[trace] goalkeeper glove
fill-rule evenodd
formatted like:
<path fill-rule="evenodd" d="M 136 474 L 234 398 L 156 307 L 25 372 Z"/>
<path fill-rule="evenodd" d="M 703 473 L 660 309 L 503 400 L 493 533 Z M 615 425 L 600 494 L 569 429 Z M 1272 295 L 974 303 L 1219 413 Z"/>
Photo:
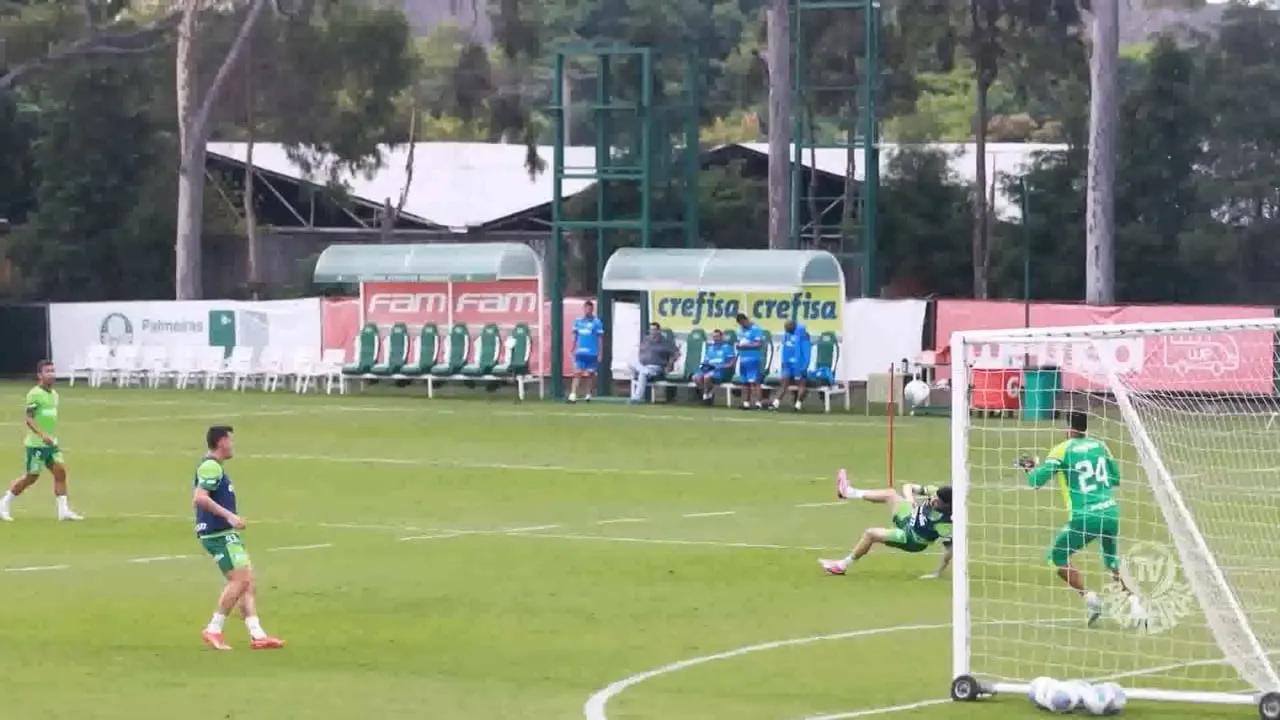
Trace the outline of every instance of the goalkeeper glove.
<path fill-rule="evenodd" d="M 1038 458 L 1023 454 L 1019 457 L 1015 463 L 1015 466 L 1025 471 L 1029 471 L 1035 468 L 1039 462 Z"/>

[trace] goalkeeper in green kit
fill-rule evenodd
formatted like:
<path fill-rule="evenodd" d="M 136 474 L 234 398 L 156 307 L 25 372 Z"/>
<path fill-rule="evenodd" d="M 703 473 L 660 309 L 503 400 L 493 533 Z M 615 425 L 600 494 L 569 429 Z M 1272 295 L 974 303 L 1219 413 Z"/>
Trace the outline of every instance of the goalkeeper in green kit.
<path fill-rule="evenodd" d="M 1102 603 L 1096 592 L 1087 591 L 1079 571 L 1070 565 L 1072 556 L 1095 540 L 1099 542 L 1104 564 L 1121 590 L 1127 595 L 1132 620 L 1140 621 L 1145 615 L 1140 600 L 1125 584 L 1121 576 L 1118 549 L 1120 508 L 1112 493 L 1120 480 L 1118 465 L 1105 443 L 1087 435 L 1088 416 L 1084 412 L 1072 411 L 1067 439 L 1055 446 L 1042 461 L 1027 457 L 1019 458 L 1018 465 L 1027 472 L 1029 486 L 1039 488 L 1056 478 L 1070 509 L 1070 518 L 1058 533 L 1047 556 L 1062 579 L 1084 598 L 1088 614 L 1088 625 L 1093 626 L 1102 615 Z"/>

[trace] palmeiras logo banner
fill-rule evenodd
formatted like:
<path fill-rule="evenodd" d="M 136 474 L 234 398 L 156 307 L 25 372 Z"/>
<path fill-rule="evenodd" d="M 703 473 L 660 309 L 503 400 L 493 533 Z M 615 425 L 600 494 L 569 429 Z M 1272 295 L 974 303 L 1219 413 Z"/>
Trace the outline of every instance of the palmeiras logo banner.
<path fill-rule="evenodd" d="M 100 343 L 112 349 L 118 346 L 132 344 L 134 340 L 134 331 L 133 324 L 127 316 L 118 312 L 112 312 L 105 316 L 100 325 Z"/>

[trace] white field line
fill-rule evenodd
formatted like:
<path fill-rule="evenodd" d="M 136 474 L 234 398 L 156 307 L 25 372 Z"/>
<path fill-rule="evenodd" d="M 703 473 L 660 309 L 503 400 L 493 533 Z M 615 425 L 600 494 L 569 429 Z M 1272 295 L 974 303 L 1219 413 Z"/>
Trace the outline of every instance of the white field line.
<path fill-rule="evenodd" d="M 267 552 L 289 552 L 304 551 L 330 548 L 334 547 L 334 543 L 319 543 L 317 544 L 287 546 L 268 548 Z"/>
<path fill-rule="evenodd" d="M 716 517 L 731 516 L 736 514 L 736 511 L 713 511 L 709 512 L 703 512 L 683 514 L 681 517 L 687 519 L 705 518 Z"/>
<path fill-rule="evenodd" d="M 189 555 L 166 555 L 160 556 L 134 558 L 127 561 L 132 564 L 147 564 L 187 559 L 193 556 Z"/>
<path fill-rule="evenodd" d="M 622 518 L 616 518 L 596 521 L 595 525 L 629 524 L 647 522 L 647 518 L 628 517 L 624 517 Z"/>
<path fill-rule="evenodd" d="M 96 418 L 76 419 L 69 421 L 76 425 L 89 424 L 111 424 L 145 422 L 164 422 L 178 420 L 208 420 L 215 414 L 206 412 L 199 414 L 172 415 L 132 416 L 121 416 L 105 418 Z M 215 415 L 219 417 L 267 417 L 290 416 L 308 414 L 304 410 L 249 410 L 224 412 L 220 411 Z M 25 422 L 2 421 L 0 427 L 25 427 Z"/>
<path fill-rule="evenodd" d="M 941 698 L 896 705 L 840 713 L 808 716 L 804 720 L 847 720 L 853 718 L 868 717 L 888 714 L 938 705 L 953 702 L 950 698 Z"/>
<path fill-rule="evenodd" d="M 843 505 L 848 501 L 840 500 L 835 501 L 819 502 L 796 504 L 794 507 L 799 509 L 829 507 Z"/>
<path fill-rule="evenodd" d="M 65 570 L 70 568 L 70 565 L 62 565 L 29 566 L 23 567 L 5 568 L 2 572 L 11 573 L 21 573 Z"/>
<path fill-rule="evenodd" d="M 530 533 L 558 529 L 562 526 L 559 524 L 548 524 L 533 526 L 506 528 L 501 531 L 504 534 L 511 534 Z"/>

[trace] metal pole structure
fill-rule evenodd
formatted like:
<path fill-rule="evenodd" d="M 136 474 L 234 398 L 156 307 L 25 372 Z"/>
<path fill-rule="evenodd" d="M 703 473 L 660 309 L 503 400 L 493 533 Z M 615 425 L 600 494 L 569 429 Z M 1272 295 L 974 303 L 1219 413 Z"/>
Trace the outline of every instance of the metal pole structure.
<path fill-rule="evenodd" d="M 862 233 L 862 261 L 861 296 L 866 297 L 876 297 L 880 295 L 876 270 L 878 245 L 877 229 L 879 166 L 877 88 L 879 80 L 879 19 L 880 3 L 867 0 L 864 10 L 864 67 L 862 108 L 864 123 L 863 133 L 864 179 L 861 190 L 863 202 Z"/>
<path fill-rule="evenodd" d="M 769 0 L 767 14 L 767 36 L 766 59 L 768 70 L 768 149 L 768 205 L 769 209 L 768 244 L 769 249 L 784 249 L 790 246 L 792 201 L 791 196 L 791 153 L 792 91 L 790 33 L 790 0 Z"/>
<path fill-rule="evenodd" d="M 563 188 L 562 183 L 566 131 L 562 92 L 565 67 L 565 55 L 557 52 L 554 62 L 554 71 L 556 80 L 553 84 L 552 110 L 555 117 L 555 134 L 553 166 L 553 199 L 551 208 L 553 235 L 551 247 L 549 267 L 551 274 L 551 317 L 549 398 L 563 399 L 564 303 L 564 231 L 562 223 Z M 546 343 L 545 336 L 539 340 Z"/>
<path fill-rule="evenodd" d="M 1031 299 L 1032 295 L 1031 280 L 1032 237 L 1030 229 L 1030 207 L 1029 188 L 1025 175 L 1020 178 L 1021 208 L 1021 220 L 1023 240 L 1023 291 L 1024 313 L 1024 327 L 1028 329 L 1031 325 Z M 1024 356 L 1024 369 L 1028 369 L 1030 365 L 1030 356 L 1028 351 Z"/>
<path fill-rule="evenodd" d="M 1090 70 L 1091 84 L 1088 157 L 1086 224 L 1086 302 L 1090 304 L 1115 304 L 1114 275 L 1114 192 L 1118 113 L 1119 15 L 1119 0 L 1094 0 L 1093 7 Z"/>

